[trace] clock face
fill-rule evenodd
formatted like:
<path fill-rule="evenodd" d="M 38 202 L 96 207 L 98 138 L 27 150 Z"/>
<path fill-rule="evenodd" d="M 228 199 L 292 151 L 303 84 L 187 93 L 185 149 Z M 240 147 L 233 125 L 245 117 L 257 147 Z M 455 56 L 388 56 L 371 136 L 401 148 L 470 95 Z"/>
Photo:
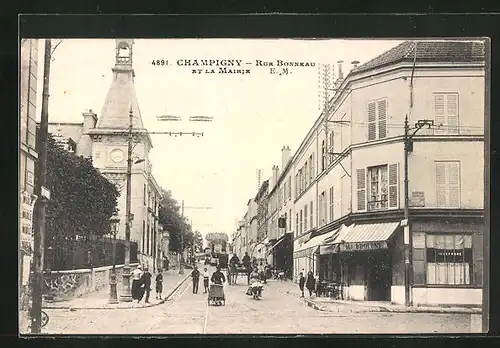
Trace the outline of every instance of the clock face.
<path fill-rule="evenodd" d="M 124 153 L 123 151 L 119 149 L 116 149 L 111 151 L 110 155 L 113 162 L 118 163 L 122 162 L 124 158 Z"/>

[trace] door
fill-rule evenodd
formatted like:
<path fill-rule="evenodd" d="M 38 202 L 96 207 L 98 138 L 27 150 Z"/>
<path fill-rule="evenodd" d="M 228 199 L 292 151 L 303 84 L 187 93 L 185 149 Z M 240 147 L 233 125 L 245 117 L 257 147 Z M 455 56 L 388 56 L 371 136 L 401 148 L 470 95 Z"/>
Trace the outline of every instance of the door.
<path fill-rule="evenodd" d="M 368 256 L 367 279 L 368 301 L 390 301 L 390 293 L 392 281 L 392 268 L 388 252 L 384 250 L 385 251 L 376 252 L 372 255 Z"/>

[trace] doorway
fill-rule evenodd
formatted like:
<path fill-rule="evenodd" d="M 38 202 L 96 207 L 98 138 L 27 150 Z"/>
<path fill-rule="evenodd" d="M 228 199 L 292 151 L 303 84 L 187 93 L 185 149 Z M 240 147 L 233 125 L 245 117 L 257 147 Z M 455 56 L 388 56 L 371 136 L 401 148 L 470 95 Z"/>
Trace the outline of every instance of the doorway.
<path fill-rule="evenodd" d="M 367 278 L 367 297 L 368 301 L 390 301 L 391 296 L 392 274 L 392 267 L 390 255 L 387 249 L 371 253 L 368 257 Z"/>

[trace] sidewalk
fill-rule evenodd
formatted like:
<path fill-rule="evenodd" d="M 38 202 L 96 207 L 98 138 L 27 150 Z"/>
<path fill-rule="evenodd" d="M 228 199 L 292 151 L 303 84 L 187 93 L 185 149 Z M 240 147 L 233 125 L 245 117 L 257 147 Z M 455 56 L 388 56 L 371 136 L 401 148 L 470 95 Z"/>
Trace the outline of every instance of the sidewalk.
<path fill-rule="evenodd" d="M 310 299 L 307 293 L 305 298 L 301 298 L 298 285 L 290 281 L 283 282 L 277 281 L 268 281 L 272 287 L 285 294 L 293 296 L 303 301 L 309 306 L 317 310 L 331 312 L 363 313 L 370 312 L 416 313 L 447 313 L 452 314 L 456 313 L 461 314 L 482 314 L 482 308 L 451 307 L 431 306 L 417 306 L 407 307 L 403 305 L 393 304 L 389 302 L 375 301 L 360 301 L 336 300 L 326 297 L 316 297 L 313 295 Z"/>
<path fill-rule="evenodd" d="M 84 309 L 119 309 L 142 308 L 155 306 L 163 303 L 189 278 L 190 274 L 189 270 L 185 270 L 184 275 L 179 275 L 177 268 L 162 272 L 164 277 L 163 286 L 162 300 L 156 300 L 155 282 L 156 274 L 153 274 L 151 287 L 152 289 L 150 296 L 149 303 L 144 303 L 145 296 L 139 304 L 135 299 L 131 302 L 120 302 L 117 304 L 108 304 L 110 287 L 106 286 L 102 289 L 81 296 L 67 301 L 55 302 L 43 302 L 43 309 L 67 309 L 71 310 Z M 119 281 L 117 285 L 118 300 L 120 300 L 120 296 L 122 292 L 122 285 Z"/>

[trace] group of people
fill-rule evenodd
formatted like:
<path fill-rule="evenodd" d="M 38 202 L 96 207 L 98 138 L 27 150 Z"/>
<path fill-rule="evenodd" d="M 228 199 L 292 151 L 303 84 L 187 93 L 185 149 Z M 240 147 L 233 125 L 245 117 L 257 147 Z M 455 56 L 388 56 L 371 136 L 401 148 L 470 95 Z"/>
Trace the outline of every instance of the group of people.
<path fill-rule="evenodd" d="M 316 292 L 316 285 L 317 285 L 319 281 L 318 276 L 314 276 L 312 271 L 307 272 L 307 279 L 304 275 L 304 270 L 302 270 L 299 274 L 299 288 L 301 292 L 301 297 L 304 297 L 304 285 L 307 290 L 308 290 L 310 298 L 314 292 L 315 294 Z"/>
<path fill-rule="evenodd" d="M 216 271 L 212 274 L 211 279 L 207 267 L 204 268 L 203 273 L 204 294 L 208 292 L 209 286 L 209 280 L 214 284 L 222 285 L 226 280 L 225 276 L 221 271 L 220 266 L 217 266 Z M 193 294 L 198 294 L 199 282 L 202 275 L 195 264 L 193 271 L 191 272 L 191 276 L 193 284 Z"/>
<path fill-rule="evenodd" d="M 136 269 L 132 273 L 132 284 L 131 293 L 133 299 L 140 303 L 145 294 L 145 303 L 150 303 L 149 300 L 151 290 L 152 275 L 146 266 L 143 270 L 141 265 L 138 265 Z M 163 277 L 162 270 L 158 268 L 158 273 L 155 279 L 156 285 L 156 299 L 162 299 L 163 283 Z"/>

